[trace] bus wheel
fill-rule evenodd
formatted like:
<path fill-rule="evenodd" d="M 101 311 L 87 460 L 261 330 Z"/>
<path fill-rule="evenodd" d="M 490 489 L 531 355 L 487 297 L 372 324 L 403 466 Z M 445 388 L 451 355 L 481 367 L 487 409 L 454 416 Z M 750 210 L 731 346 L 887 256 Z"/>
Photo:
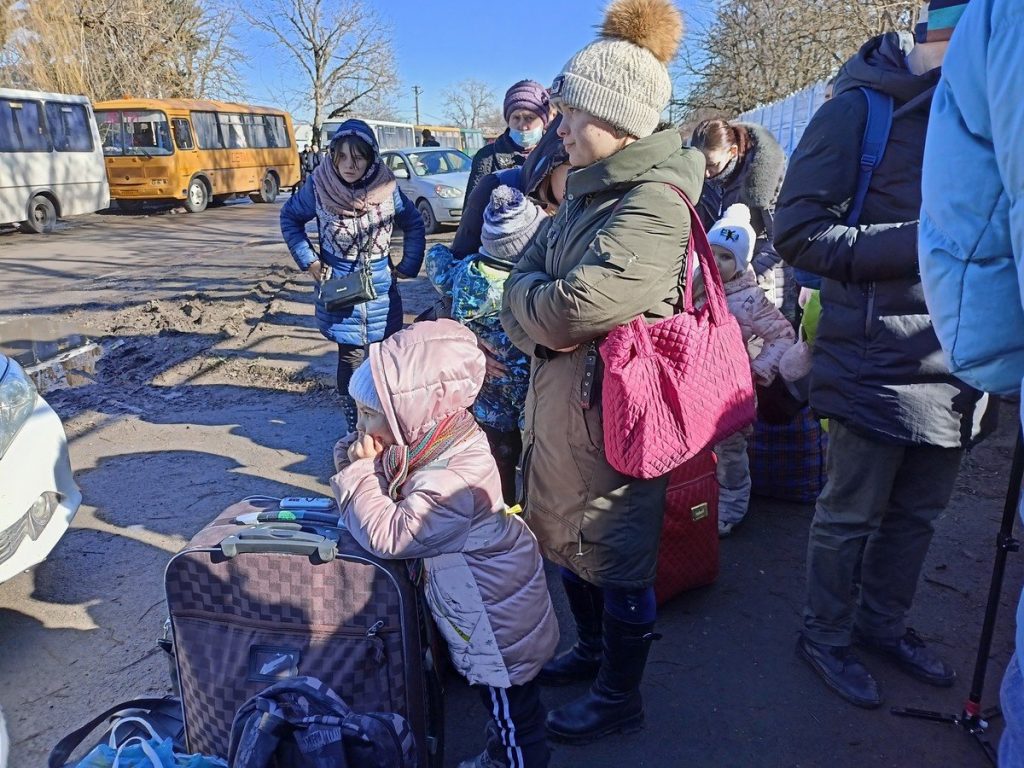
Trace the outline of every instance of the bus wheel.
<path fill-rule="evenodd" d="M 268 172 L 265 176 L 261 184 L 259 192 L 249 194 L 250 198 L 253 202 L 269 204 L 274 202 L 278 196 L 279 188 L 277 180 L 273 174 Z"/>
<path fill-rule="evenodd" d="M 186 210 L 191 213 L 198 213 L 205 210 L 209 202 L 209 194 L 205 184 L 200 178 L 195 178 L 190 182 L 185 203 Z"/>
<path fill-rule="evenodd" d="M 56 226 L 58 218 L 55 206 L 50 199 L 42 195 L 37 195 L 32 198 L 29 207 L 29 217 L 22 226 L 22 230 L 26 232 L 40 234 L 52 232 Z"/>

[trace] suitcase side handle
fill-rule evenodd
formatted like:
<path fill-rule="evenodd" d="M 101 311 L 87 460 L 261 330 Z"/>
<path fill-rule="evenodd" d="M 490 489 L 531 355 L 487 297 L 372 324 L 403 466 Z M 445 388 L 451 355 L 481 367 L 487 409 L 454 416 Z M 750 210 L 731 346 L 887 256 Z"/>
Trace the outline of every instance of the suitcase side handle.
<path fill-rule="evenodd" d="M 220 547 L 223 554 L 229 559 L 243 553 L 257 553 L 315 555 L 324 563 L 332 561 L 337 555 L 337 544 L 325 536 L 301 530 L 295 527 L 258 527 L 232 534 L 222 541 Z"/>

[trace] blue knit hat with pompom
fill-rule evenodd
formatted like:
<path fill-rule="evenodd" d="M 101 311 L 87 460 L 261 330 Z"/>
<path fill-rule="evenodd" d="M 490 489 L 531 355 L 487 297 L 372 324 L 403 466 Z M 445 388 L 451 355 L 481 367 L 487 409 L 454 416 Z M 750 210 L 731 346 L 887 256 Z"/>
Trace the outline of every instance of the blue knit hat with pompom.
<path fill-rule="evenodd" d="M 487 255 L 512 263 L 517 262 L 545 216 L 540 207 L 517 189 L 503 184 L 493 191 L 488 205 L 484 213 L 484 220 L 481 236 L 481 251 Z"/>

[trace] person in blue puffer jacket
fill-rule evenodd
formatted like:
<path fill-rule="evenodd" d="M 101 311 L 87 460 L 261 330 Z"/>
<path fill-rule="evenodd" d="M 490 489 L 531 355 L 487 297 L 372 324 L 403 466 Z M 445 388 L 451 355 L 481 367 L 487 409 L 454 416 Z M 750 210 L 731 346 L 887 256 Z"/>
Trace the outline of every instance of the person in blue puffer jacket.
<path fill-rule="evenodd" d="M 367 346 L 399 331 L 403 323 L 402 305 L 395 278 L 416 276 L 421 268 L 425 246 L 425 226 L 414 204 L 398 189 L 393 173 L 381 161 L 377 141 L 370 127 L 361 120 L 347 120 L 336 131 L 329 147 L 329 162 L 320 163 L 310 177 L 313 183 L 308 183 L 282 207 L 280 219 L 281 230 L 286 243 L 299 268 L 309 273 L 317 283 L 333 277 L 342 277 L 356 270 L 368 258 L 378 298 L 332 314 L 318 297 L 315 312 L 319 332 L 338 345 L 337 385 L 348 427 L 356 424 L 356 407 L 348 393 L 349 379 L 364 358 Z M 404 231 L 403 258 L 396 268 L 392 268 L 390 257 L 391 234 L 396 223 Z M 313 248 L 304 226 L 316 217 L 320 235 L 319 255 Z"/>
<path fill-rule="evenodd" d="M 951 372 L 982 391 L 1005 393 L 1020 392 L 1024 381 L 1024 144 L 1024 101 L 1019 87 L 1024 70 L 1024 8 L 1018 0 L 972 0 L 964 9 L 944 62 L 942 76 L 933 98 L 924 158 L 919 243 L 919 266 L 926 302 Z M 998 752 L 1000 768 L 1022 768 L 1024 758 L 1024 594 L 1017 608 L 1016 651 L 1007 666 L 1000 696 L 1005 725 Z"/>
<path fill-rule="evenodd" d="M 480 251 L 459 261 L 448 247 L 438 244 L 432 247 L 426 256 L 426 271 L 432 283 L 441 295 L 451 300 L 451 317 L 474 332 L 486 353 L 487 370 L 483 386 L 471 410 L 486 434 L 499 471 L 504 499 L 509 506 L 516 504 L 516 471 L 522 448 L 521 429 L 529 380 L 530 358 L 513 344 L 501 325 L 500 316 L 505 281 L 546 215 L 541 208 L 517 189 L 500 185 L 493 193 L 484 212 Z"/>

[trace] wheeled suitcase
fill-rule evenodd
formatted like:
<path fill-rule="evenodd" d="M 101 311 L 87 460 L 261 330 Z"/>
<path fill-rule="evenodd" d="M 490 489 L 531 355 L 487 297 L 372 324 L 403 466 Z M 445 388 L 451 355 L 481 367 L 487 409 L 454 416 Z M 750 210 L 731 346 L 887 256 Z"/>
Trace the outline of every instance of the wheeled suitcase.
<path fill-rule="evenodd" d="M 717 526 L 718 516 L 719 488 L 716 476 L 716 458 L 711 449 L 707 449 L 670 473 L 666 494 L 663 528 L 660 542 L 655 589 L 656 601 L 660 605 L 682 592 L 714 583 L 719 571 L 719 542 Z"/>
<path fill-rule="evenodd" d="M 432 621 L 403 561 L 385 561 L 363 550 L 346 530 L 332 525 L 300 523 L 239 524 L 236 517 L 277 510 L 278 501 L 260 497 L 235 504 L 195 535 L 188 546 L 169 561 L 164 581 L 185 721 L 186 742 L 190 750 L 227 757 L 234 714 L 246 701 L 278 681 L 295 675 L 317 678 L 341 696 L 356 712 L 395 712 L 408 720 L 417 742 L 418 765 L 428 768 L 443 764 L 443 714 L 440 681 L 430 648 Z"/>
<path fill-rule="evenodd" d="M 780 425 L 756 422 L 749 443 L 750 469 L 753 494 L 790 502 L 810 504 L 815 502 L 827 481 L 826 462 L 828 436 L 810 408 L 804 408 L 788 423 Z"/>

